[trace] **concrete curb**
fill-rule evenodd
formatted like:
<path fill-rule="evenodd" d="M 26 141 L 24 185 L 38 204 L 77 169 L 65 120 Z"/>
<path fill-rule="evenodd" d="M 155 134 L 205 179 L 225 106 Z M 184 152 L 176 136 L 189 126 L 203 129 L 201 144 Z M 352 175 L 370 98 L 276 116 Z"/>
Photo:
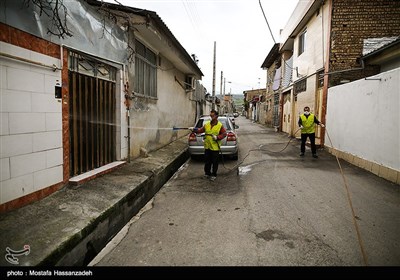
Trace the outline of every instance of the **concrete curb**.
<path fill-rule="evenodd" d="M 170 144 L 149 154 L 148 158 L 139 158 L 118 168 L 111 172 L 78 186 L 69 186 L 39 201 L 8 213 L 0 215 L 0 248 L 5 251 L 6 247 L 16 250 L 20 250 L 26 245 L 30 245 L 30 253 L 26 256 L 18 256 L 20 266 L 78 266 L 87 265 L 104 247 L 112 238 L 159 190 L 188 158 L 186 137 L 182 137 Z M 0 266 L 10 266 L 3 256 L 0 260 Z"/>

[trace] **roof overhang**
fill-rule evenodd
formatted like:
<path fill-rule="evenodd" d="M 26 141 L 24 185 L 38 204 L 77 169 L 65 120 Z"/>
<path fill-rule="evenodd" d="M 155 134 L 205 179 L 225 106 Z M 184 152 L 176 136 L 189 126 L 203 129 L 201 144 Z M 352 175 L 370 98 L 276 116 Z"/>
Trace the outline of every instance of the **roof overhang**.
<path fill-rule="evenodd" d="M 377 64 L 381 64 L 397 58 L 400 58 L 400 36 L 398 39 L 368 54 L 361 57 L 361 60 L 371 65 Z"/>
<path fill-rule="evenodd" d="M 273 47 L 271 49 L 264 61 L 262 65 L 261 66 L 262 69 L 266 69 L 270 67 L 275 61 L 279 56 L 279 49 L 280 43 L 275 43 Z"/>
<path fill-rule="evenodd" d="M 135 34 L 139 34 L 140 37 L 160 54 L 174 64 L 175 67 L 187 75 L 192 75 L 199 79 L 204 75 L 196 63 L 175 37 L 162 20 L 157 14 L 156 12 L 147 10 L 109 3 L 93 0 L 85 0 L 89 5 L 96 7 L 103 7 L 128 16 L 125 16 L 125 20 L 129 20 L 131 26 L 133 26 L 135 30 Z"/>

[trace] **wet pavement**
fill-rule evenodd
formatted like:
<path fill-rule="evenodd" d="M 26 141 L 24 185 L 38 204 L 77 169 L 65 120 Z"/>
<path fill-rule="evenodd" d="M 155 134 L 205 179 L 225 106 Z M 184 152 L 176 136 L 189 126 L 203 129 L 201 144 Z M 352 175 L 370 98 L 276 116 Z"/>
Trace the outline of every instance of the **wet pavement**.
<path fill-rule="evenodd" d="M 186 226 L 180 237 L 176 231 L 170 237 L 172 246 L 177 246 L 176 239 L 180 240 L 179 247 L 187 238 L 188 250 L 193 247 L 193 235 L 187 235 L 188 223 L 197 221 L 203 228 L 205 223 L 210 224 L 210 234 L 216 230 L 230 233 L 231 244 L 241 245 L 238 252 L 230 254 L 232 259 L 216 254 L 220 265 L 233 264 L 244 265 L 277 264 L 282 263 L 282 258 L 289 264 L 303 263 L 287 261 L 289 254 L 274 257 L 272 252 L 279 252 L 278 242 L 283 242 L 286 251 L 297 252 L 305 258 L 304 263 L 309 264 L 314 253 L 305 254 L 308 244 L 313 244 L 317 251 L 330 255 L 334 247 L 341 248 L 334 265 L 341 265 L 342 261 L 352 266 L 352 260 L 357 259 L 356 265 L 362 265 L 358 251 L 350 248 L 339 236 L 346 236 L 354 242 L 353 235 L 346 231 L 351 223 L 346 206 L 337 210 L 338 201 L 343 202 L 343 184 L 334 156 L 322 150 L 319 159 L 313 159 L 308 152 L 302 160 L 298 155 L 299 143 L 294 139 L 286 149 L 282 151 L 289 139 L 284 133 L 275 133 L 272 129 L 258 130 L 259 124 L 253 126 L 242 125 L 239 134 L 245 145 L 238 162 L 226 161 L 227 169 L 233 169 L 239 162 L 238 175 L 233 176 L 221 166 L 220 178 L 212 185 L 202 183 L 202 161 L 196 162 L 192 170 L 198 173 L 183 171 L 178 175 L 180 182 L 164 186 L 163 192 L 158 192 L 175 173 L 188 159 L 186 136 L 181 138 L 159 150 L 149 153 L 149 157 L 136 159 L 119 167 L 115 170 L 78 186 L 69 186 L 39 201 L 0 216 L 0 246 L 4 255 L 0 260 L 0 266 L 83 266 L 88 264 L 121 229 L 150 201 L 155 198 L 156 202 L 152 214 L 147 213 L 147 218 L 153 221 L 167 220 L 166 229 Z M 361 212 L 355 218 L 364 221 L 368 234 L 363 236 L 373 245 L 367 252 L 374 252 L 372 265 L 384 263 L 400 264 L 398 253 L 394 252 L 394 257 L 388 258 L 385 249 L 398 247 L 398 213 L 399 191 L 398 186 L 350 164 L 343 164 L 350 184 L 357 187 L 354 191 L 355 204 Z M 186 253 L 182 256 L 182 262 L 176 260 L 177 264 L 185 263 L 189 265 L 201 264 L 208 265 L 210 260 L 209 252 L 222 246 L 227 239 L 226 235 L 220 233 L 220 238 L 209 244 L 205 243 L 197 251 L 196 259 L 191 261 Z M 129 261 L 134 265 L 144 265 L 140 262 L 147 250 L 154 250 L 155 263 L 161 263 L 159 243 L 144 247 L 133 257 L 117 261 L 114 266 L 130 265 Z M 134 245 L 146 244 L 151 236 L 138 234 L 145 231 L 139 225 L 146 227 L 151 223 L 142 218 L 131 234 L 136 234 L 136 238 L 145 238 L 144 242 Z M 230 224 L 223 224 L 219 219 L 205 221 L 203 217 L 215 217 L 215 211 L 226 215 L 222 221 L 232 221 L 239 234 L 234 233 Z M 160 241 L 160 233 L 165 234 L 171 233 L 164 228 L 153 232 Z M 249 235 L 257 242 L 245 243 L 241 237 Z M 308 229 L 319 229 L 322 233 L 318 238 Z M 376 230 L 381 225 L 386 238 L 378 243 L 382 230 Z M 251 232 L 242 231 L 245 225 L 251 221 Z M 193 226 L 192 234 L 203 235 L 202 231 Z M 245 251 L 256 260 L 245 257 L 236 259 Z M 171 261 L 171 254 L 165 253 L 165 264 Z M 334 215 L 325 220 L 318 219 L 319 215 Z M 292 229 L 294 224 L 298 226 L 293 229 L 304 233 L 305 239 Z M 265 180 L 250 174 L 252 173 L 266 176 Z M 232 202 L 233 196 L 238 196 L 237 205 Z M 215 199 L 215 195 L 221 199 L 222 207 Z M 296 215 L 289 215 L 293 209 L 297 210 Z M 166 253 L 167 246 L 164 242 L 162 247 Z M 241 119 L 242 124 L 251 121 Z M 247 204 L 252 210 L 244 210 Z M 226 184 L 220 184 L 218 180 L 223 180 Z M 249 245 L 259 244 L 253 249 Z M 315 191 L 315 195 L 310 195 L 310 191 Z M 319 250 L 322 245 L 327 250 Z M 333 195 L 332 190 L 339 190 Z M 171 195 L 172 201 L 166 200 Z M 200 253 L 204 248 L 204 256 Z M 247 212 L 252 214 L 249 219 Z M 250 153 L 251 149 L 258 150 Z"/>

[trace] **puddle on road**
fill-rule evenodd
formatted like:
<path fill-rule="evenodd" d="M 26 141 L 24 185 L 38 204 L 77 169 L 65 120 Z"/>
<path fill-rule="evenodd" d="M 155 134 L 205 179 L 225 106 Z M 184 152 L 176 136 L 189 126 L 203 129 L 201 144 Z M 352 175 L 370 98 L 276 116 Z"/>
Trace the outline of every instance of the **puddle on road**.
<path fill-rule="evenodd" d="M 239 166 L 238 169 L 238 175 L 245 175 L 251 171 L 252 170 L 252 166 L 256 165 L 254 164 L 249 164 L 251 165 L 243 166 Z"/>

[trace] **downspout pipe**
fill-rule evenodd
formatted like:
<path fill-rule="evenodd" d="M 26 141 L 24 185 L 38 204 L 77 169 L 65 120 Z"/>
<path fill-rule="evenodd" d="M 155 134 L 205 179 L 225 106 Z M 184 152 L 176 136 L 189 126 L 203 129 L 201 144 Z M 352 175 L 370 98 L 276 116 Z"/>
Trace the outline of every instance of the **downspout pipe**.
<path fill-rule="evenodd" d="M 322 115 L 321 122 L 325 124 L 326 124 L 327 102 L 327 98 L 329 79 L 329 65 L 330 67 L 329 60 L 330 55 L 331 47 L 330 49 L 331 39 L 331 30 L 332 12 L 333 6 L 332 1 L 334 0 L 328 0 L 328 31 L 326 43 L 326 54 L 324 70 L 325 75 L 324 76 L 323 94 L 322 103 Z M 325 141 L 325 128 L 322 128 L 321 133 L 320 143 L 321 147 L 324 147 Z"/>
<path fill-rule="evenodd" d="M 130 101 L 132 98 L 129 93 L 129 84 L 127 80 L 124 84 L 125 100 L 126 107 L 127 125 L 127 137 L 126 135 L 128 148 L 127 162 L 129 163 L 130 161 L 130 137 L 131 139 L 130 132 Z M 124 76 L 125 74 L 125 69 L 124 71 Z"/>

